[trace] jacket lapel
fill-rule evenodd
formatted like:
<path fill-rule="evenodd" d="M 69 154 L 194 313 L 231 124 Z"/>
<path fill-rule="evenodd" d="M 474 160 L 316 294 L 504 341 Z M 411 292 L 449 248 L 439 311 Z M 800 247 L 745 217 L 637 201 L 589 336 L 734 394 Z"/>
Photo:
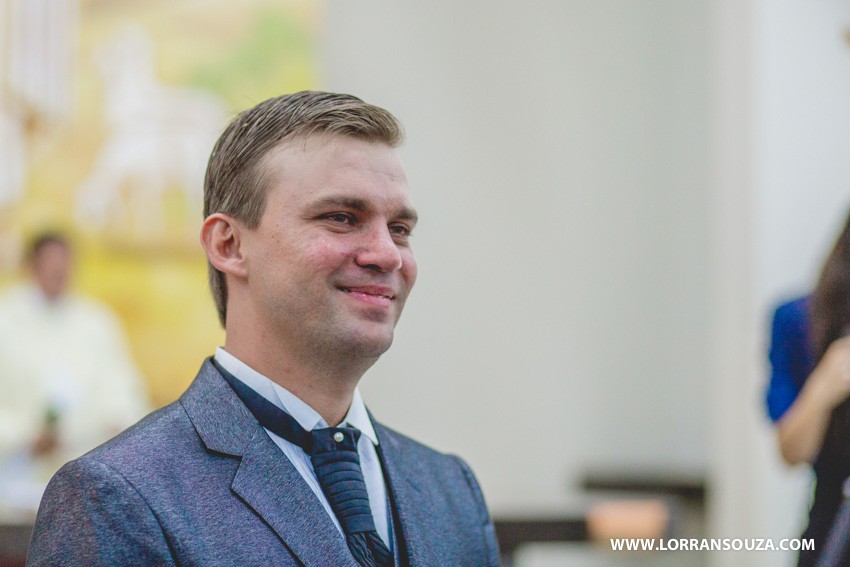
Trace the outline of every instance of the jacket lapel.
<path fill-rule="evenodd" d="M 373 420 L 379 440 L 379 452 L 394 510 L 397 516 L 407 557 L 407 562 L 402 557 L 402 564 L 411 567 L 437 567 L 437 561 L 433 554 L 432 547 L 437 541 L 429 527 L 433 525 L 436 511 L 431 509 L 429 498 L 423 496 L 413 480 L 417 478 L 415 463 L 409 462 L 392 432 Z"/>
<path fill-rule="evenodd" d="M 232 485 L 233 490 L 242 497 L 249 506 L 269 524 L 305 566 L 318 567 L 333 565 L 357 567 L 344 540 L 315 495 L 291 463 L 262 429 L 255 437 L 245 452 Z"/>
<path fill-rule="evenodd" d="M 209 451 L 241 458 L 241 462 L 231 486 L 234 492 L 275 531 L 280 538 L 306 567 L 324 567 L 328 565 L 357 567 L 344 539 L 313 492 L 292 464 L 261 427 L 209 361 L 205 361 L 196 379 L 180 400 L 197 431 Z"/>

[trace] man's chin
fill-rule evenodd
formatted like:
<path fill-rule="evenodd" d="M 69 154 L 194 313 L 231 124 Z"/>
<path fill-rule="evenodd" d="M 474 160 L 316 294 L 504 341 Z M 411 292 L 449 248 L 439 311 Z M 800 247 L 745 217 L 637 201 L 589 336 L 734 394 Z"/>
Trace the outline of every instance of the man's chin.
<path fill-rule="evenodd" d="M 393 332 L 361 332 L 355 333 L 349 337 L 348 344 L 349 348 L 352 352 L 364 357 L 371 357 L 378 358 L 389 349 L 393 341 Z"/>
<path fill-rule="evenodd" d="M 359 352 L 365 357 L 372 357 L 377 358 L 384 354 L 390 347 L 392 343 L 392 337 L 388 340 L 364 342 L 360 345 Z"/>

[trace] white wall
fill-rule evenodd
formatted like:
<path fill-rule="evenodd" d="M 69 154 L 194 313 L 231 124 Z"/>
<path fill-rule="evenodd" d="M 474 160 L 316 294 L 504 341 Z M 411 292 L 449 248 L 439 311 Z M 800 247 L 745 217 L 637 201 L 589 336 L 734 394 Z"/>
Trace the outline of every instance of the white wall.
<path fill-rule="evenodd" d="M 850 207 L 850 49 L 845 37 L 850 25 L 850 4 L 842 0 L 820 0 L 814 3 L 795 0 L 760 0 L 757 35 L 757 96 L 760 103 L 755 113 L 757 154 L 756 165 L 756 253 L 758 272 L 754 282 L 756 303 L 764 317 L 777 299 L 812 286 L 825 256 L 829 251 Z M 775 451 L 768 451 L 755 470 L 758 477 L 771 480 L 756 485 L 762 488 L 756 507 L 764 512 L 760 519 L 766 531 L 774 532 L 796 525 L 782 518 L 802 518 L 807 507 L 809 474 L 806 470 L 790 471 L 776 465 Z"/>
<path fill-rule="evenodd" d="M 706 398 L 708 390 L 710 101 L 708 4 L 697 0 L 553 0 L 528 3 L 442 0 L 425 3 L 330 0 L 323 35 L 324 88 L 352 92 L 394 111 L 408 127 L 404 155 L 422 221 L 414 240 L 421 274 L 392 349 L 364 381 L 366 399 L 378 418 L 443 450 L 460 453 L 472 462 L 494 511 L 550 507 L 571 497 L 582 470 L 594 464 L 626 468 L 664 466 L 686 472 L 702 471 L 706 464 Z"/>
<path fill-rule="evenodd" d="M 706 470 L 711 486 L 711 534 L 733 537 L 794 537 L 803 518 L 808 474 L 780 466 L 762 404 L 769 309 L 781 298 L 808 289 L 850 201 L 850 51 L 844 37 L 850 24 L 850 6 L 844 0 L 541 0 L 530 3 L 440 0 L 423 4 L 329 0 L 324 38 L 325 87 L 353 92 L 395 111 L 408 126 L 407 163 L 424 221 L 415 239 L 422 275 L 392 350 L 364 384 L 369 402 L 380 418 L 438 447 L 465 455 L 477 470 L 494 511 L 550 507 L 575 495 L 572 485 L 586 466 L 606 463 L 631 468 L 658 463 L 684 472 Z M 790 554 L 765 554 L 711 556 L 715 565 L 773 565 L 792 562 Z M 519 459 L 502 453 L 519 447 Z"/>
<path fill-rule="evenodd" d="M 770 313 L 777 301 L 809 290 L 850 204 L 850 48 L 843 38 L 850 24 L 850 5 L 841 0 L 720 0 L 715 24 L 715 70 L 718 113 L 716 143 L 714 253 L 713 381 L 717 384 L 712 413 L 711 470 L 715 488 L 712 512 L 714 533 L 736 537 L 798 537 L 806 512 L 809 475 L 805 468 L 790 470 L 780 464 L 770 424 L 758 414 L 766 367 L 765 354 Z M 794 555 L 766 554 L 716 558 L 716 565 L 791 565 Z"/>
<path fill-rule="evenodd" d="M 845 36 L 850 30 L 850 4 L 842 0 L 820 0 L 813 2 L 794 0 L 761 0 L 759 6 L 757 95 L 760 103 L 757 113 L 758 174 L 757 183 L 760 279 L 757 283 L 759 294 L 769 297 L 795 289 L 806 289 L 811 283 L 846 216 L 850 201 L 850 46 Z"/>

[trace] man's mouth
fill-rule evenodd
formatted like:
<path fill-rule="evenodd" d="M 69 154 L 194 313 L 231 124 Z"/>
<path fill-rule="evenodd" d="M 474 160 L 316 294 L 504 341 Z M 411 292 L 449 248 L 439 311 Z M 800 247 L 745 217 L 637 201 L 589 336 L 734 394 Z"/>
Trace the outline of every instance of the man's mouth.
<path fill-rule="evenodd" d="M 371 308 L 388 309 L 394 304 L 396 297 L 394 290 L 391 287 L 385 286 L 365 285 L 367 286 L 339 286 L 339 289 L 354 301 L 363 306 L 367 306 Z"/>
<path fill-rule="evenodd" d="M 391 288 L 380 286 L 362 286 L 350 287 L 340 286 L 339 289 L 344 292 L 349 294 L 363 296 L 391 301 L 395 299 L 395 294 Z"/>

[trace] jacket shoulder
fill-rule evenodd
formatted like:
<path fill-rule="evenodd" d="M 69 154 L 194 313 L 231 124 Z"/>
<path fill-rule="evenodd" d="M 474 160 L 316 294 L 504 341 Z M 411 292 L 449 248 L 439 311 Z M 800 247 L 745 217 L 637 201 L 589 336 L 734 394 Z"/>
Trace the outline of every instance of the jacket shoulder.
<path fill-rule="evenodd" d="M 458 486 L 458 482 L 469 489 L 477 499 L 483 503 L 483 497 L 475 476 L 468 464 L 459 456 L 443 453 L 392 429 L 381 424 L 375 424 L 380 443 L 385 443 L 391 447 L 391 455 L 402 455 L 405 463 L 415 463 L 415 470 L 431 479 L 441 479 L 440 485 L 443 490 Z"/>
<path fill-rule="evenodd" d="M 375 428 L 380 442 L 392 447 L 394 453 L 405 455 L 405 461 L 418 462 L 420 466 L 432 466 L 456 468 L 466 466 L 462 459 L 456 456 L 438 451 L 410 437 L 375 421 Z"/>
<path fill-rule="evenodd" d="M 390 442 L 406 449 L 439 458 L 447 458 L 448 456 L 418 441 L 383 424 L 373 420 L 374 425 L 380 442 Z"/>
<path fill-rule="evenodd" d="M 35 522 L 27 565 L 173 565 L 170 548 L 161 525 L 161 518 L 135 480 L 124 454 L 129 450 L 127 442 L 116 439 L 63 466 L 51 480 L 46 490 Z"/>
<path fill-rule="evenodd" d="M 381 424 L 375 423 L 375 428 L 386 459 L 391 481 L 403 479 L 405 483 L 415 486 L 417 502 L 427 510 L 427 514 L 421 521 L 434 527 L 442 534 L 442 548 L 438 551 L 444 556 L 439 564 L 468 565 L 467 561 L 473 561 L 475 565 L 497 566 L 499 562 L 499 553 L 493 524 L 490 518 L 482 491 L 474 474 L 465 461 L 458 456 L 442 453 Z M 445 536 L 446 531 L 454 534 L 451 538 Z M 455 534 L 461 539 L 455 540 Z"/>
<path fill-rule="evenodd" d="M 206 451 L 189 418 L 179 402 L 175 402 L 150 414 L 137 423 L 110 440 L 72 462 L 85 469 L 108 468 L 125 479 L 134 488 L 143 492 L 154 490 L 156 485 L 186 474 L 186 468 L 204 463 Z"/>
<path fill-rule="evenodd" d="M 179 441 L 180 433 L 191 429 L 191 424 L 185 412 L 178 401 L 154 411 L 135 424 L 108 441 L 82 456 L 83 460 L 93 459 L 107 463 L 114 461 L 119 462 L 135 453 L 137 457 L 140 456 L 136 451 L 145 447 L 162 448 L 172 446 Z"/>

